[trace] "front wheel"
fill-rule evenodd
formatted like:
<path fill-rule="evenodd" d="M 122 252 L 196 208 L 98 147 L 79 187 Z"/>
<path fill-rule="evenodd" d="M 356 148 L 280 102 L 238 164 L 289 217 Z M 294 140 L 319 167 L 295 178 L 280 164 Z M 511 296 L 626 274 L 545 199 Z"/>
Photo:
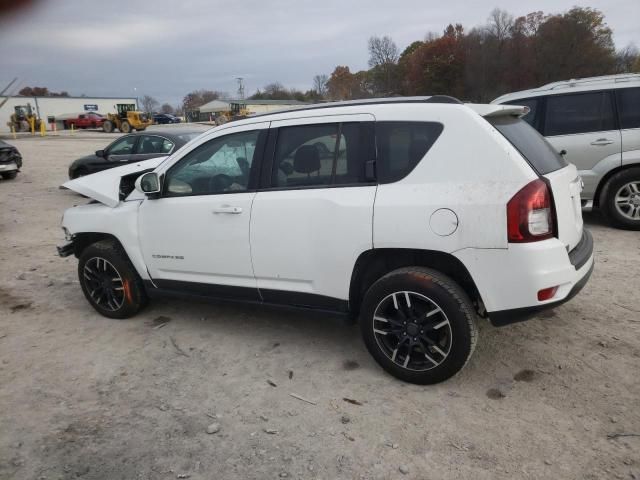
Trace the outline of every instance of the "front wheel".
<path fill-rule="evenodd" d="M 109 120 L 105 120 L 102 125 L 104 133 L 109 133 L 113 132 L 114 128 L 114 126 L 113 122 Z"/>
<path fill-rule="evenodd" d="M 423 267 L 408 267 L 393 271 L 376 281 L 365 295 L 360 320 L 363 338 L 368 350 L 381 367 L 397 378 L 414 384 L 432 384 L 444 381 L 459 372 L 466 364 L 473 352 L 477 338 L 476 316 L 471 301 L 458 284 L 440 272 Z"/>
<path fill-rule="evenodd" d="M 147 304 L 147 298 L 142 281 L 123 250 L 116 242 L 109 240 L 103 240 L 87 247 L 79 257 L 78 271 L 79 279 L 84 295 L 94 309 L 104 316 L 119 319 L 129 318 L 139 312 Z"/>
<path fill-rule="evenodd" d="M 616 227 L 633 230 L 640 230 L 640 168 L 636 167 L 620 171 L 615 174 L 608 180 L 603 189 L 600 198 L 600 207 L 602 212 L 611 225 Z"/>

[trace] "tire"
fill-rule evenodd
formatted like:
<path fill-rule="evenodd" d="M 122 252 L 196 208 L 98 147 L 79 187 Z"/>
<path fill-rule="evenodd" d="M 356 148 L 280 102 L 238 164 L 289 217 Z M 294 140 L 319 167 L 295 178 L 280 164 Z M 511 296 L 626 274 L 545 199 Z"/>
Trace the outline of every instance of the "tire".
<path fill-rule="evenodd" d="M 8 180 L 15 179 L 17 176 L 18 171 L 16 170 L 9 172 L 3 172 L 1 175 L 4 180 Z"/>
<path fill-rule="evenodd" d="M 110 318 L 121 319 L 132 317 L 146 306 L 148 300 L 142 281 L 123 250 L 114 240 L 103 240 L 87 247 L 79 257 L 78 274 L 81 287 L 85 296 L 93 308 L 102 315 Z"/>
<path fill-rule="evenodd" d="M 126 134 L 130 133 L 132 129 L 131 126 L 128 121 L 122 121 L 120 126 L 120 130 L 121 132 Z"/>
<path fill-rule="evenodd" d="M 114 129 L 114 127 L 113 122 L 109 120 L 105 120 L 103 123 L 103 131 L 107 133 L 112 133 Z"/>
<path fill-rule="evenodd" d="M 375 282 L 368 290 L 363 301 L 360 318 L 361 332 L 367 349 L 381 367 L 396 378 L 415 384 L 434 384 L 444 381 L 458 373 L 466 364 L 474 351 L 477 340 L 476 316 L 471 300 L 458 284 L 440 272 L 422 267 L 408 267 L 392 271 Z"/>
<path fill-rule="evenodd" d="M 600 197 L 600 209 L 607 220 L 612 226 L 624 229 L 635 230 L 640 230 L 640 167 L 633 167 L 618 172 L 609 178 L 602 190 Z"/>

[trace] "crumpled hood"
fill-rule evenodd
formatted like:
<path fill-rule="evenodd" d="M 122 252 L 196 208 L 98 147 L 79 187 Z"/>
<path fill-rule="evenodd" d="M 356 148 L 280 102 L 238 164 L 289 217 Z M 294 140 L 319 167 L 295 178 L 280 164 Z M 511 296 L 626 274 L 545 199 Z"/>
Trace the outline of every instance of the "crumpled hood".
<path fill-rule="evenodd" d="M 120 201 L 120 182 L 122 177 L 128 175 L 145 170 L 154 169 L 169 157 L 165 156 L 142 161 L 113 168 L 85 176 L 65 182 L 62 186 L 93 199 L 110 207 L 116 207 Z"/>

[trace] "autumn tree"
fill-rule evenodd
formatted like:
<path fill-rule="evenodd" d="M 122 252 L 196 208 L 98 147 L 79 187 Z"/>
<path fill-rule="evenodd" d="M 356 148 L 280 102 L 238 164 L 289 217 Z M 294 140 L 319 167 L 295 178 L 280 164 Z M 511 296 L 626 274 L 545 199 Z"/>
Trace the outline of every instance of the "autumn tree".
<path fill-rule="evenodd" d="M 42 97 L 69 97 L 69 93 L 66 91 L 56 92 L 52 92 L 46 87 L 23 87 L 17 94 L 21 96 Z"/>
<path fill-rule="evenodd" d="M 200 89 L 189 93 L 183 98 L 182 108 L 186 111 L 194 110 L 203 105 L 214 100 L 221 98 L 225 96 L 222 92 L 204 89 Z"/>

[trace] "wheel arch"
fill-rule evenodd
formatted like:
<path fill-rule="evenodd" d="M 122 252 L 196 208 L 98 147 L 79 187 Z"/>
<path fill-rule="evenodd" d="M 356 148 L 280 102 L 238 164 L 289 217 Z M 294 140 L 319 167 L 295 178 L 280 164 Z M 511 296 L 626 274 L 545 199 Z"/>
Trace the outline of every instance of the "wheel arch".
<path fill-rule="evenodd" d="M 373 283 L 386 274 L 399 268 L 414 266 L 428 267 L 443 273 L 459 284 L 462 289 L 467 293 L 473 302 L 477 312 L 482 316 L 486 316 L 481 296 L 477 287 L 468 270 L 460 260 L 451 254 L 439 251 L 415 249 L 401 249 L 384 248 L 380 249 L 372 249 L 361 253 L 355 263 L 352 274 L 349 291 L 349 308 L 352 315 L 357 316 L 363 299 L 366 292 Z"/>
<path fill-rule="evenodd" d="M 616 174 L 623 171 L 633 168 L 640 168 L 640 163 L 629 163 L 627 164 L 621 165 L 607 172 L 600 180 L 596 188 L 593 200 L 594 202 L 594 207 L 600 207 L 600 198 L 604 187 L 610 178 Z"/>
<path fill-rule="evenodd" d="M 89 246 L 100 241 L 107 240 L 113 240 L 122 250 L 126 255 L 126 251 L 123 245 L 117 237 L 109 233 L 97 232 L 82 232 L 74 235 L 73 240 L 74 255 L 79 258 L 84 250 Z"/>

